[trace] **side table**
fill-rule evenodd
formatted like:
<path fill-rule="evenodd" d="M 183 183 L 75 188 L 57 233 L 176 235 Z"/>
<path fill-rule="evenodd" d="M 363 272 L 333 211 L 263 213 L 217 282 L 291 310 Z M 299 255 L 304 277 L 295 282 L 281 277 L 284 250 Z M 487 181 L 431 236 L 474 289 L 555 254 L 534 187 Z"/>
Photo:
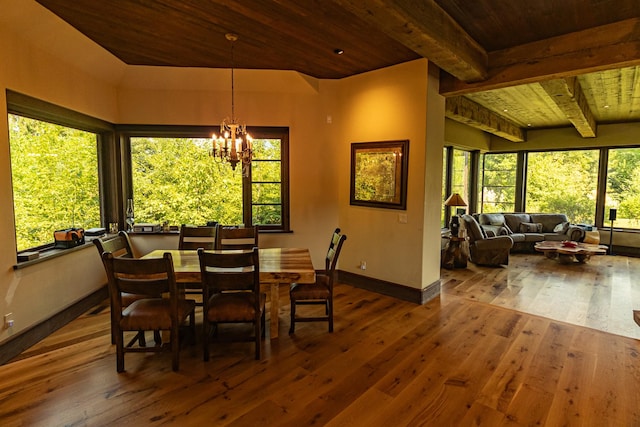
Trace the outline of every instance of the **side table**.
<path fill-rule="evenodd" d="M 450 236 L 447 245 L 446 245 L 442 259 L 442 267 L 449 269 L 460 268 L 467 268 L 468 251 L 466 247 L 466 237 Z"/>

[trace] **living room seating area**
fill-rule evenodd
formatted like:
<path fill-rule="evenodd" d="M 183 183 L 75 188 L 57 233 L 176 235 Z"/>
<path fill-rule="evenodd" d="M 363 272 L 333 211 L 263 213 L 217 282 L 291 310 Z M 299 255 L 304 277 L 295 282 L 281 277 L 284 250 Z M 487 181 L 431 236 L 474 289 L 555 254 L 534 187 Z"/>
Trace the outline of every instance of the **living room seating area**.
<path fill-rule="evenodd" d="M 474 216 L 484 232 L 489 236 L 509 236 L 513 241 L 512 251 L 533 252 L 535 243 L 543 241 L 580 241 L 584 238 L 585 232 L 582 228 L 571 224 L 566 214 L 554 213 L 482 213 Z"/>

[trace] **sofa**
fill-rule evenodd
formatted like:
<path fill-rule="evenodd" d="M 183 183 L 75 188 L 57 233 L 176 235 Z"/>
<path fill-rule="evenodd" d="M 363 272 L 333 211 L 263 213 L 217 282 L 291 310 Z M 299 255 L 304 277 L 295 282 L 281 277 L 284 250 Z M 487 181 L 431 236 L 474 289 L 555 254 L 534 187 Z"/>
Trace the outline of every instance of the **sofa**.
<path fill-rule="evenodd" d="M 466 233 L 469 247 L 469 260 L 475 264 L 492 266 L 507 265 L 509 260 L 510 249 L 512 248 L 513 242 L 510 236 L 503 235 L 497 236 L 488 236 L 481 228 L 475 219 L 471 215 L 465 214 L 461 216 L 462 226 Z"/>
<path fill-rule="evenodd" d="M 476 215 L 476 220 L 487 235 L 499 236 L 504 235 L 511 237 L 513 241 L 512 251 L 532 252 L 536 242 L 545 241 L 582 241 L 585 232 L 582 228 L 572 225 L 565 214 L 549 213 L 483 213 Z"/>

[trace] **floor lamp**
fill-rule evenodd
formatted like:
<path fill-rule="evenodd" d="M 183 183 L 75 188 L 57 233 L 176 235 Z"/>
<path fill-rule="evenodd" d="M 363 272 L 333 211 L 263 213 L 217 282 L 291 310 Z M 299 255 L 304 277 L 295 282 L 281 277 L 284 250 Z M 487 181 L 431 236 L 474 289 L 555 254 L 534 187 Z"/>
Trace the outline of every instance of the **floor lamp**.
<path fill-rule="evenodd" d="M 462 198 L 458 193 L 452 193 L 446 200 L 443 205 L 450 207 L 467 206 L 466 202 Z M 457 237 L 459 229 L 459 218 L 457 212 L 456 215 L 451 215 L 450 223 L 449 227 L 451 232 L 451 236 Z"/>
<path fill-rule="evenodd" d="M 614 221 L 617 217 L 617 209 L 611 208 L 609 212 L 609 219 L 611 223 L 610 228 L 610 234 L 609 251 L 609 255 L 614 255 L 613 250 L 612 240 L 613 238 L 613 225 Z"/>

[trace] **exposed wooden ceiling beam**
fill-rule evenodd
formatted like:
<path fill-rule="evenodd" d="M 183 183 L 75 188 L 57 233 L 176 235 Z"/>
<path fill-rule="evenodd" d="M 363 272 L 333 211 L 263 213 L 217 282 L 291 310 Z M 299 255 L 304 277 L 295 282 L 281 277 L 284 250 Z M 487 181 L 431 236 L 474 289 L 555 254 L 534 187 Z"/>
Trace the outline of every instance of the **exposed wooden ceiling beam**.
<path fill-rule="evenodd" d="M 571 122 L 575 127 L 582 137 L 596 137 L 596 122 L 577 78 L 575 77 L 567 77 L 567 78 L 544 81 L 540 82 L 540 84 Z"/>
<path fill-rule="evenodd" d="M 362 19 L 374 25 L 388 35 L 447 71 L 462 81 L 480 81 L 488 78 L 487 69 L 488 60 L 486 51 L 455 21 L 433 0 L 423 0 L 419 2 L 414 2 L 407 9 L 397 2 L 390 2 L 383 0 L 333 0 L 338 4 Z"/>
<path fill-rule="evenodd" d="M 481 82 L 466 82 L 454 76 L 446 67 L 442 67 L 448 72 L 441 74 L 440 93 L 446 97 L 522 84 L 532 83 L 545 79 L 552 79 L 629 66 L 640 64 L 640 18 L 634 18 L 569 34 L 489 53 L 489 61 L 488 78 Z"/>
<path fill-rule="evenodd" d="M 446 99 L 445 112 L 446 117 L 493 134 L 514 142 L 524 142 L 526 138 L 525 132 L 517 125 L 507 120 L 503 117 L 472 101 L 462 96 L 452 97 Z"/>

